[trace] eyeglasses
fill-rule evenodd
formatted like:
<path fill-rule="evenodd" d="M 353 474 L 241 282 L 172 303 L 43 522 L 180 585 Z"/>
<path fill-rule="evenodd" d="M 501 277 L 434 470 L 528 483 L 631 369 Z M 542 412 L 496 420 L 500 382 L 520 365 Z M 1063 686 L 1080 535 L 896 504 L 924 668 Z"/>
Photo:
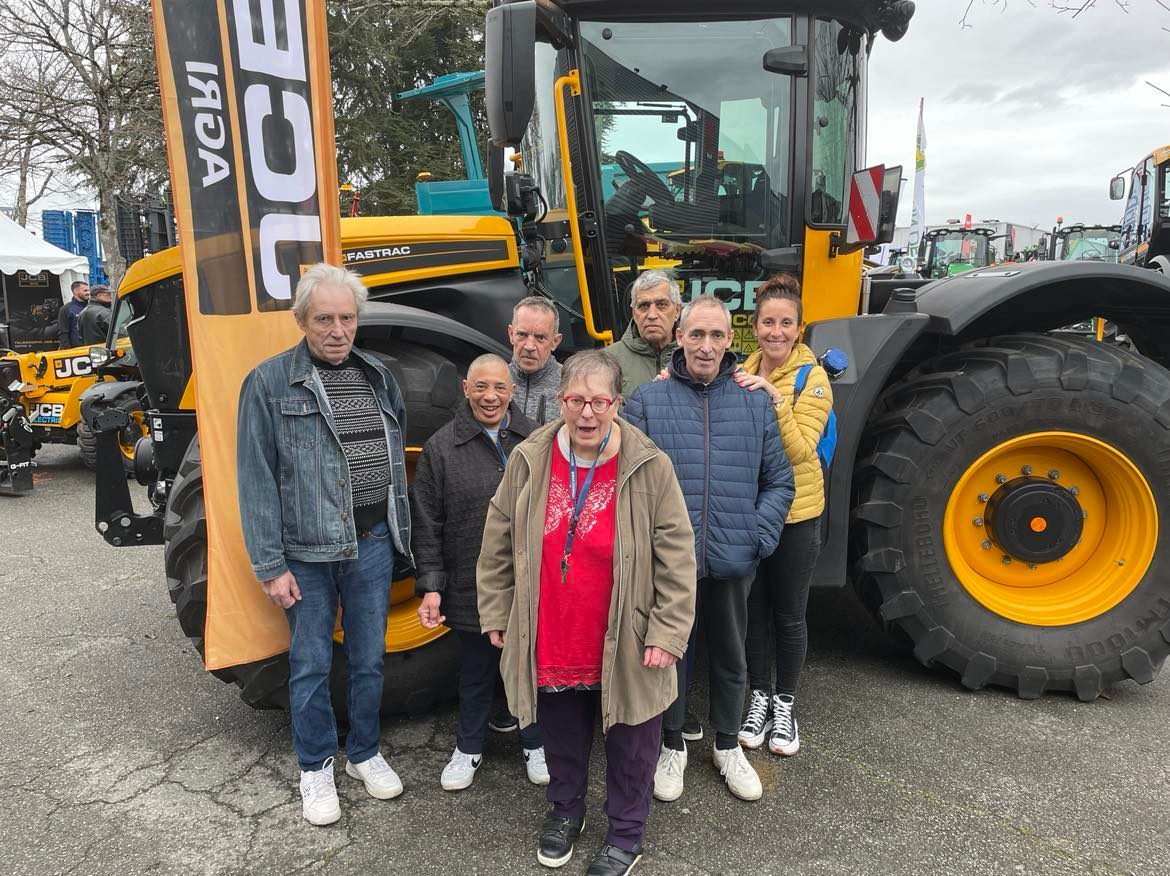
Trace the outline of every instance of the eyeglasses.
<path fill-rule="evenodd" d="M 597 397 L 587 400 L 583 397 L 579 396 L 564 396 L 563 402 L 570 412 L 580 413 L 584 408 L 587 403 L 596 414 L 603 414 L 607 412 L 614 403 L 613 399 L 605 397 Z"/>
<path fill-rule="evenodd" d="M 647 313 L 652 306 L 659 311 L 666 312 L 674 306 L 672 301 L 667 298 L 653 300 L 645 299 L 638 301 L 635 305 L 634 309 L 641 313 Z"/>

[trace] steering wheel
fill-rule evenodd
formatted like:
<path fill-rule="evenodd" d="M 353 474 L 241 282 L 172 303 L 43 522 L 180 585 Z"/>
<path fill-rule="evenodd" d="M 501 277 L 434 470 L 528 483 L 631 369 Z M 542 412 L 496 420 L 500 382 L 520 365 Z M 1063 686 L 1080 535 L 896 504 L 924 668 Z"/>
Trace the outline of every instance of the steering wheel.
<path fill-rule="evenodd" d="M 675 200 L 668 187 L 656 173 L 640 159 L 629 152 L 624 150 L 620 150 L 615 153 L 615 159 L 619 166 L 626 174 L 630 182 L 638 192 L 655 203 L 673 203 Z"/>

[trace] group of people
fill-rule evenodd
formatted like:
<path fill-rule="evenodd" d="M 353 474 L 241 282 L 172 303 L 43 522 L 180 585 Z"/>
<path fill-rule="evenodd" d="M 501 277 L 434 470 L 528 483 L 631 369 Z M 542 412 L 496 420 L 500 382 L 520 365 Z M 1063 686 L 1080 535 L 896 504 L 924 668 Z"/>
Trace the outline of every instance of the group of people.
<path fill-rule="evenodd" d="M 106 343 L 109 328 L 112 297 L 111 291 L 107 285 L 99 284 L 92 286 L 83 281 L 74 281 L 71 285 L 71 299 L 63 305 L 58 313 L 57 336 L 60 349 L 70 349 L 86 345 Z"/>
<path fill-rule="evenodd" d="M 701 296 L 683 307 L 676 284 L 662 271 L 646 271 L 632 284 L 630 328 L 616 345 L 556 360 L 560 314 L 547 298 L 529 297 L 516 304 L 509 330 L 513 359 L 486 354 L 469 363 L 456 416 L 425 443 L 409 492 L 405 483 L 403 396 L 383 362 L 353 345 L 366 291 L 355 274 L 324 264 L 306 270 L 297 288 L 293 311 L 305 340 L 254 369 L 240 391 L 238 455 L 241 514 L 254 573 L 269 598 L 285 610 L 290 628 L 290 707 L 305 819 L 329 824 L 341 817 L 332 770 L 339 741 L 328 692 L 334 619 L 340 602 L 348 673 L 347 772 L 381 800 L 400 795 L 403 783 L 378 749 L 387 590 L 395 563 L 415 568 L 421 624 L 450 627 L 460 646 L 459 710 L 454 751 L 438 779 L 448 792 L 470 787 L 483 760 L 498 680 L 517 724 L 527 779 L 546 786 L 550 809 L 540 826 L 536 858 L 548 868 L 566 864 L 584 827 L 589 758 L 598 715 L 604 732 L 608 830 L 588 874 L 625 874 L 638 862 L 652 797 L 671 802 L 683 794 L 688 744 L 705 736 L 688 706 L 697 634 L 707 642 L 713 763 L 735 797 L 760 799 L 761 781 L 743 751 L 765 744 L 777 755 L 794 755 L 801 745 L 793 709 L 806 644 L 804 609 L 819 545 L 825 483 L 816 449 L 833 403 L 828 378 L 799 338 L 803 318 L 799 284 L 791 275 L 777 275 L 758 290 L 755 329 L 760 348 L 740 366 L 732 351 L 731 314 L 719 299 Z M 775 636 L 776 676 L 772 682 L 768 642 Z"/>

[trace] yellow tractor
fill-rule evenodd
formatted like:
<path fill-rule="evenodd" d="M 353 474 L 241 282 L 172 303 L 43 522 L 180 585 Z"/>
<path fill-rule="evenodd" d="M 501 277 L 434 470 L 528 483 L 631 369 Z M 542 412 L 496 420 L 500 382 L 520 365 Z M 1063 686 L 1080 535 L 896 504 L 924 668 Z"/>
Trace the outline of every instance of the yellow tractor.
<path fill-rule="evenodd" d="M 417 217 L 342 220 L 344 262 L 362 275 L 372 294 L 357 343 L 385 355 L 405 392 L 412 451 L 448 416 L 457 399 L 456 378 L 474 355 L 500 349 L 513 304 L 526 294 L 545 294 L 562 310 L 563 352 L 613 341 L 629 323 L 629 284 L 648 263 L 672 268 L 685 298 L 717 294 L 732 310 L 738 350 L 749 350 L 756 289 L 775 270 L 798 272 L 805 288 L 806 342 L 816 351 L 843 349 L 850 363 L 834 386 L 838 430 L 816 586 L 854 589 L 877 621 L 924 663 L 949 670 L 967 687 L 1004 686 L 1027 698 L 1065 690 L 1088 702 L 1120 680 L 1152 681 L 1170 650 L 1170 280 L 1126 265 L 1089 262 L 1010 264 L 938 280 L 862 278 L 862 249 L 889 236 L 848 234 L 850 183 L 864 155 L 867 60 L 907 31 L 915 6 L 906 0 L 659 2 L 655 0 L 520 0 L 493 4 L 485 23 L 486 101 L 493 143 L 488 166 L 492 204 L 510 217 Z M 99 436 L 98 528 L 115 545 L 165 541 L 168 582 L 184 629 L 202 649 L 207 591 L 207 530 L 184 313 L 191 304 L 173 250 L 136 263 L 118 291 L 132 311 L 127 328 L 139 357 L 150 429 L 139 477 L 150 484 L 154 513 L 135 515 L 120 471 L 110 431 Z M 396 582 L 388 638 L 385 708 L 415 711 L 450 691 L 451 649 L 441 634 L 418 626 L 408 582 Z M 215 669 L 257 707 L 286 706 L 287 659 L 280 654 Z M 1136 353 L 1055 330 L 1098 315 L 1151 339 Z M 726 185 L 719 163 L 753 169 L 736 187 Z M 602 166 L 619 165 L 624 184 L 604 188 Z M 686 185 L 670 186 L 654 168 L 681 168 Z M 892 225 L 894 198 L 885 198 L 882 219 Z"/>

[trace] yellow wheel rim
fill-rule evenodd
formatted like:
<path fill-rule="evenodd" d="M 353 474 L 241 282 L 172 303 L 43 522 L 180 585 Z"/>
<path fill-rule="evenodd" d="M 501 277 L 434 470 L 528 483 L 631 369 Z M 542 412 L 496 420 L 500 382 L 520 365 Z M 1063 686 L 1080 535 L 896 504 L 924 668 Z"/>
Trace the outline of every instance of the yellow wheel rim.
<path fill-rule="evenodd" d="M 118 441 L 120 451 L 126 460 L 133 462 L 135 449 L 138 439 L 149 436 L 144 412 L 140 410 L 134 410 L 129 413 L 130 421 L 120 433 Z"/>
<path fill-rule="evenodd" d="M 1075 624 L 1102 615 L 1124 600 L 1140 583 L 1154 556 L 1158 535 L 1158 508 L 1145 477 L 1125 454 L 1098 439 L 1070 432 L 1039 432 L 1006 441 L 983 454 L 964 473 L 953 490 L 945 512 L 943 531 L 947 558 L 957 579 L 973 598 L 995 614 L 1023 624 L 1049 626 Z M 989 500 L 1004 483 L 1024 475 L 1045 478 L 1069 491 L 1084 512 L 1081 539 L 1058 559 L 1033 564 L 1010 554 L 997 542 L 986 521 Z M 1040 517 L 1025 521 L 1032 532 L 1043 532 L 1049 524 Z"/>

